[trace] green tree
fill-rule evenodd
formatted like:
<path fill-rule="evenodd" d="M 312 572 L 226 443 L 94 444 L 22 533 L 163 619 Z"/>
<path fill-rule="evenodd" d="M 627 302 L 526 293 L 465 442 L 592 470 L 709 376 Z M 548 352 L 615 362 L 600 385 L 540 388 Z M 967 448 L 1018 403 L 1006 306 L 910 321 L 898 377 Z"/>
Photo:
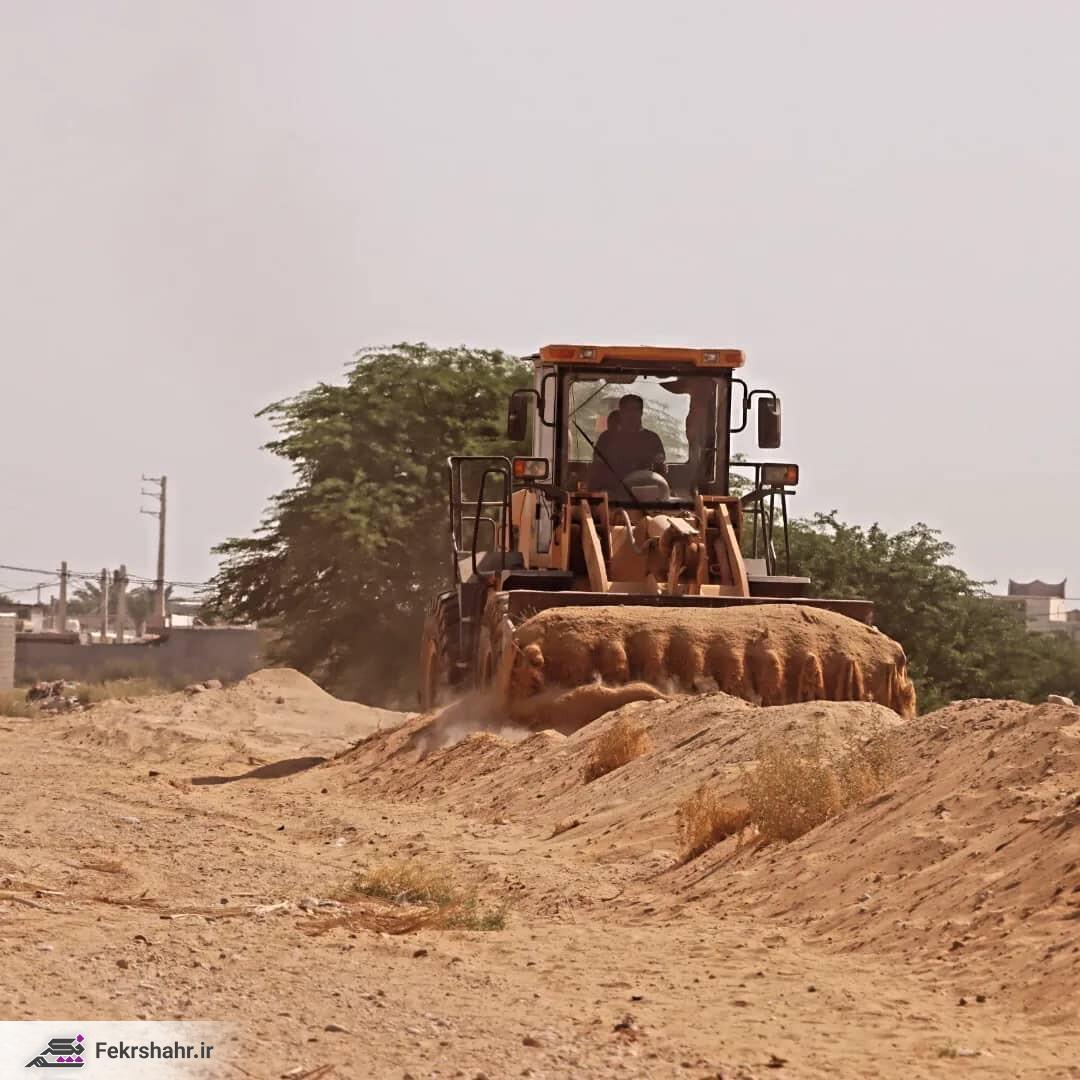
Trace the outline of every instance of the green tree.
<path fill-rule="evenodd" d="M 874 601 L 876 625 L 906 648 L 923 711 L 953 700 L 972 697 L 1002 697 L 1041 701 L 1047 692 L 1071 693 L 1080 681 L 1080 647 L 1055 635 L 1030 635 L 1013 608 L 990 598 L 983 584 L 948 562 L 955 550 L 939 533 L 922 522 L 890 535 L 876 524 L 867 529 L 842 523 L 833 512 L 792 523 L 792 571 L 811 578 L 816 596 L 865 597 Z"/>
<path fill-rule="evenodd" d="M 88 579 L 82 581 L 74 590 L 68 604 L 69 615 L 99 615 L 101 606 L 101 588 L 98 581 Z M 129 619 L 135 624 L 146 621 L 152 613 L 155 589 L 151 586 L 140 585 L 127 590 L 127 611 Z M 110 616 L 114 616 L 118 612 L 119 591 L 110 583 L 108 604 Z M 166 586 L 166 599 L 172 598 L 173 586 Z"/>
<path fill-rule="evenodd" d="M 436 349 L 423 344 L 402 344 L 386 349 L 364 349 L 348 369 L 344 385 L 325 384 L 263 409 L 281 435 L 266 448 L 293 464 L 295 483 L 272 500 L 254 537 L 228 539 L 214 550 L 224 559 L 213 584 L 209 609 L 223 616 L 274 625 L 278 631 L 276 658 L 311 674 L 336 692 L 371 700 L 406 700 L 412 689 L 424 612 L 432 595 L 449 584 L 450 569 L 447 455 L 522 452 L 501 434 L 509 392 L 530 382 L 529 368 L 503 352 L 464 348 Z"/>

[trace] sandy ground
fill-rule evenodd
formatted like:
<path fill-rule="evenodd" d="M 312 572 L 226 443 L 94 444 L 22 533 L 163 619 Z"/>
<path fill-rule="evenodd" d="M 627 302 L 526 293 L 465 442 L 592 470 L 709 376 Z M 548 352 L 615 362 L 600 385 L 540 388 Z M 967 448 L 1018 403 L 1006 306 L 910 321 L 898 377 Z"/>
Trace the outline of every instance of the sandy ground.
<path fill-rule="evenodd" d="M 650 726 L 653 752 L 587 785 L 582 766 L 611 716 L 568 738 L 546 732 L 515 740 L 484 733 L 425 755 L 424 721 L 334 701 L 294 672 L 266 672 L 232 689 L 106 705 L 68 717 L 0 722 L 0 1018 L 232 1019 L 234 1035 L 217 1067 L 222 1077 L 727 1077 L 1080 1077 L 1080 709 L 995 702 L 963 703 L 904 725 L 900 776 L 886 792 L 782 848 L 727 841 L 685 866 L 678 859 L 673 806 L 704 779 L 734 788 L 762 735 L 844 741 L 901 724 L 894 713 L 869 703 L 755 708 L 722 695 L 625 706 Z M 330 925 L 336 913 L 307 901 L 333 896 L 366 865 L 403 855 L 446 865 L 490 902 L 511 905 L 505 930 L 426 930 L 399 936 Z"/>

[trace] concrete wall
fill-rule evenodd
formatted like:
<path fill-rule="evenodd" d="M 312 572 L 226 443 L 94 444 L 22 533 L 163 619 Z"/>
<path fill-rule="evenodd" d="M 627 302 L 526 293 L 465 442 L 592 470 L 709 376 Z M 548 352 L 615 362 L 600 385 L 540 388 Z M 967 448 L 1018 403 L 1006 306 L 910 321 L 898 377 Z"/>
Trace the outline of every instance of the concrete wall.
<path fill-rule="evenodd" d="M 15 660 L 15 636 L 16 616 L 12 614 L 0 614 L 0 690 L 7 690 L 12 688 L 14 684 Z"/>
<path fill-rule="evenodd" d="M 160 642 L 145 644 L 75 644 L 22 637 L 15 644 L 15 678 L 20 685 L 40 680 L 65 679 L 72 681 L 93 681 L 140 676 L 156 678 L 168 683 L 188 683 L 214 678 L 229 681 L 240 679 L 263 666 L 268 632 L 244 628 L 171 629 Z"/>

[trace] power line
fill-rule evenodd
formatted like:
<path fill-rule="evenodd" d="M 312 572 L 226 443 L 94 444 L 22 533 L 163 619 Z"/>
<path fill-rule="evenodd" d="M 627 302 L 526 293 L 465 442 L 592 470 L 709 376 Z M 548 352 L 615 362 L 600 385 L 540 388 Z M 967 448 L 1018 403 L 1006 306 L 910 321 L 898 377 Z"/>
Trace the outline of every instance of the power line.
<path fill-rule="evenodd" d="M 49 576 L 50 578 L 59 579 L 61 572 L 47 569 L 0 564 L 0 569 L 15 572 Z M 166 580 L 164 585 L 182 588 L 197 589 L 207 588 L 209 582 Z M 68 577 L 97 581 L 100 577 L 100 571 L 84 571 L 72 570 L 68 572 Z M 152 577 L 133 574 L 128 574 L 128 580 L 141 584 L 155 584 L 157 579 Z"/>
<path fill-rule="evenodd" d="M 9 596 L 16 595 L 22 593 L 27 593 L 56 584 L 52 581 L 38 583 L 27 587 L 13 588 L 4 586 L 0 586 L 0 593 Z"/>

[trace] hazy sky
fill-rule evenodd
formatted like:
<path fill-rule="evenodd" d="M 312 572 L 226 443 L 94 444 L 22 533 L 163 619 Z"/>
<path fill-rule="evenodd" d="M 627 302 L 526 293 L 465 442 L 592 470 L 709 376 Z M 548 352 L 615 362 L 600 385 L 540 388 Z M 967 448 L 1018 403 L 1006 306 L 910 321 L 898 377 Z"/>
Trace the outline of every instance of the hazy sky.
<path fill-rule="evenodd" d="M 0 564 L 116 566 L 153 574 L 155 522 L 139 515 L 140 473 L 168 473 L 172 491 L 168 577 L 201 580 L 213 572 L 212 544 L 251 529 L 288 472 L 259 448 L 271 431 L 252 415 L 267 402 L 338 375 L 356 347 L 408 339 L 529 351 L 548 340 L 742 346 L 753 383 L 774 387 L 784 399 L 785 457 L 803 465 L 797 513 L 836 508 L 846 519 L 896 528 L 924 519 L 958 544 L 958 563 L 979 577 L 1070 577 L 1070 594 L 1080 596 L 1077 285 L 1080 281 L 1080 7 L 1073 3 L 932 2 L 552 3 L 194 2 L 0 2 L 0 189 L 3 195 L 0 492 Z M 0 570 L 0 587 L 30 582 Z"/>

